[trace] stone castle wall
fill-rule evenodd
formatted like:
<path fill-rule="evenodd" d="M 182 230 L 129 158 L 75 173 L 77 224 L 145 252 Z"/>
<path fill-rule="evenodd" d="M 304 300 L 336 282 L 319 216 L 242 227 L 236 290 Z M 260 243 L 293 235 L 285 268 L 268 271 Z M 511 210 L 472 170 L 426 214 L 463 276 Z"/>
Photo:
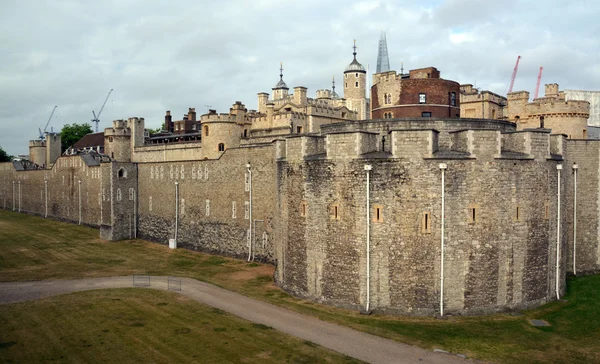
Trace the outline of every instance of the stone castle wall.
<path fill-rule="evenodd" d="M 248 231 L 250 224 L 250 187 L 247 183 L 247 163 L 251 164 L 252 178 L 252 223 L 253 249 L 255 258 L 263 261 L 274 262 L 273 242 L 273 231 L 277 219 L 275 197 L 276 166 L 274 162 L 274 149 L 271 144 L 263 147 L 245 148 L 230 148 L 217 160 L 153 163 L 138 163 L 139 183 L 139 237 L 165 244 L 171 238 L 175 238 L 176 194 L 176 182 L 179 190 L 179 198 L 178 245 L 187 248 L 243 258 L 248 258 Z"/>
<path fill-rule="evenodd" d="M 135 156 L 150 147 L 136 147 L 133 159 L 139 163 L 90 161 L 89 156 L 61 156 L 49 170 L 16 171 L 11 163 L 0 164 L 0 207 L 45 216 L 46 195 L 48 202 L 48 217 L 79 223 L 81 205 L 81 223 L 100 227 L 101 237 L 111 240 L 139 237 L 165 244 L 175 236 L 176 207 L 179 212 L 177 220 L 177 240 L 180 247 L 245 258 L 253 251 L 255 259 L 276 264 L 276 284 L 297 295 L 336 306 L 364 308 L 366 301 L 366 221 L 370 221 L 371 308 L 386 312 L 430 315 L 438 312 L 440 292 L 441 163 L 447 164 L 445 189 L 446 232 L 444 305 L 446 312 L 470 314 L 533 306 L 555 299 L 557 232 L 557 164 L 563 165 L 561 176 L 561 231 L 558 237 L 559 261 L 559 293 L 564 292 L 565 273 L 573 270 L 573 163 L 578 163 L 577 273 L 597 271 L 600 267 L 598 236 L 600 176 L 600 141 L 567 140 L 546 130 L 516 131 L 513 123 L 473 119 L 400 120 L 349 122 L 324 126 L 322 135 L 298 135 L 276 140 L 248 138 L 262 142 L 229 148 L 216 159 L 169 159 L 165 148 Z M 371 164 L 369 218 L 366 209 L 366 164 Z M 183 149 L 191 156 L 201 152 L 198 143 Z M 245 164 L 249 163 L 252 173 L 252 205 L 250 209 L 250 178 Z"/>
<path fill-rule="evenodd" d="M 356 308 L 364 307 L 366 298 L 366 179 L 365 164 L 372 165 L 370 186 L 371 200 L 369 219 L 371 223 L 371 306 L 382 311 L 424 314 L 436 313 L 439 302 L 440 252 L 441 173 L 437 164 L 442 160 L 430 158 L 436 151 L 434 132 L 399 131 L 392 133 L 392 145 L 409 143 L 417 148 L 392 147 L 399 152 L 397 158 L 371 158 L 367 157 L 337 158 L 329 154 L 347 155 L 352 139 L 360 143 L 359 133 L 343 133 L 334 149 L 328 149 L 326 158 L 300 157 L 296 148 L 301 147 L 300 138 L 288 141 L 287 158 L 283 159 L 279 190 L 282 201 L 283 229 L 282 254 L 278 259 L 278 276 L 281 286 L 295 294 L 330 304 Z M 446 160 L 446 227 L 445 304 L 447 312 L 477 313 L 532 306 L 551 300 L 554 296 L 556 244 L 556 165 L 559 161 L 548 161 L 549 134 L 534 135 L 529 138 L 546 145 L 538 148 L 529 146 L 534 156 L 521 159 L 494 157 L 494 153 L 483 153 L 489 144 L 500 143 L 494 131 L 484 131 L 472 137 L 465 149 L 473 151 L 477 158 Z M 565 258 L 560 259 L 560 271 L 565 272 Z M 559 245 L 564 258 L 565 250 L 564 237 Z M 559 277 L 560 290 L 564 292 L 564 278 Z M 472 208 L 476 209 L 475 221 L 471 220 Z M 417 152 L 404 155 L 406 149 Z M 425 227 L 425 214 L 430 225 Z M 563 184 L 568 177 L 562 174 Z M 374 215 L 379 208 L 379 219 Z"/>

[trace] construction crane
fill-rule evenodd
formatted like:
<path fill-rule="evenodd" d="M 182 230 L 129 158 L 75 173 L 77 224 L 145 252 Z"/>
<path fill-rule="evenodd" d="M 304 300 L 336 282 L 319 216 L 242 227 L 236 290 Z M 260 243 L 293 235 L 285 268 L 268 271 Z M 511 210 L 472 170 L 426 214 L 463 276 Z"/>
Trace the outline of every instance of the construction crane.
<path fill-rule="evenodd" d="M 94 117 L 91 121 L 96 124 L 95 127 L 95 132 L 98 132 L 98 128 L 100 120 L 99 119 L 99 118 L 108 99 L 113 90 L 114 89 L 110 89 L 110 90 L 100 109 L 100 110 L 97 116 L 93 110 L 92 111 Z"/>
<path fill-rule="evenodd" d="M 508 89 L 507 93 L 508 93 L 512 92 L 518 69 L 520 58 L 521 60 L 521 56 L 519 55 L 516 62 L 512 75 L 510 83 Z"/>
<path fill-rule="evenodd" d="M 40 140 L 44 140 L 45 138 L 45 133 L 47 128 L 54 113 L 57 107 L 58 106 L 54 106 L 54 107 L 48 120 L 47 123 L 46 122 L 43 132 L 41 128 L 39 128 L 39 138 Z"/>
<path fill-rule="evenodd" d="M 534 100 L 538 98 L 538 96 L 540 85 L 541 79 L 542 77 L 543 67 L 540 67 L 538 76 L 537 81 L 536 87 L 533 99 Z"/>

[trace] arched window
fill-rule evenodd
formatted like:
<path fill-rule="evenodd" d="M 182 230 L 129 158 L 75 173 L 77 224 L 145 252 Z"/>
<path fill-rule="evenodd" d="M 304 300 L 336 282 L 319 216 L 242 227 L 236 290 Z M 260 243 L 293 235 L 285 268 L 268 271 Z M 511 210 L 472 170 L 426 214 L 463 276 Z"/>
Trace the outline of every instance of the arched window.
<path fill-rule="evenodd" d="M 120 168 L 122 169 L 119 169 L 118 174 L 118 178 L 127 178 L 127 173 L 125 169 L 124 168 Z"/>
<path fill-rule="evenodd" d="M 208 125 L 205 125 L 204 128 L 204 136 L 209 136 L 209 129 Z"/>
<path fill-rule="evenodd" d="M 225 146 L 224 143 L 219 143 L 218 146 L 218 151 L 223 151 L 225 150 Z"/>

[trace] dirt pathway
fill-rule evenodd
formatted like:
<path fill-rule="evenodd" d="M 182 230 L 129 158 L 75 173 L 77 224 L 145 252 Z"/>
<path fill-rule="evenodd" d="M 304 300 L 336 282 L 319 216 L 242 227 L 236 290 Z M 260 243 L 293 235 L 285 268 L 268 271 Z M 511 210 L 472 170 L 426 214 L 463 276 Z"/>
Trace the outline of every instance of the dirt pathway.
<path fill-rule="evenodd" d="M 474 362 L 452 355 L 434 352 L 365 333 L 307 316 L 229 291 L 189 278 L 181 278 L 181 290 L 175 292 L 256 323 L 264 324 L 282 332 L 304 339 L 349 356 L 371 363 L 459 363 Z M 94 278 L 75 280 L 61 280 L 0 283 L 0 304 L 14 303 L 79 291 L 112 288 L 127 288 L 133 286 L 133 276 Z M 151 276 L 150 285 L 144 288 L 168 290 L 167 277 Z M 146 281 L 136 279 L 136 284 L 148 282 Z"/>

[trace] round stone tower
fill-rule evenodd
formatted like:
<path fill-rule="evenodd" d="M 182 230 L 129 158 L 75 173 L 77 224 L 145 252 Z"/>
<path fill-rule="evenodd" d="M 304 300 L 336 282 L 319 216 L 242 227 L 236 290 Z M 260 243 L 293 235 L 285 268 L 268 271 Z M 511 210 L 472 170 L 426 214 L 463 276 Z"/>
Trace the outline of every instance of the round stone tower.
<path fill-rule="evenodd" d="M 247 109 L 240 101 L 236 101 L 230 109 L 230 112 L 226 114 L 219 114 L 214 110 L 209 110 L 209 113 L 201 116 L 202 144 L 202 157 L 210 159 L 218 159 L 225 150 L 234 147 L 239 147 L 241 137 L 249 137 L 251 123 L 246 116 Z"/>
<path fill-rule="evenodd" d="M 346 100 L 346 105 L 349 109 L 357 112 L 357 116 L 359 120 L 364 120 L 368 118 L 367 111 L 366 86 L 366 78 L 367 76 L 365 68 L 356 59 L 357 52 L 356 51 L 356 42 L 354 42 L 353 51 L 354 60 L 346 67 L 344 74 L 344 97 Z"/>
<path fill-rule="evenodd" d="M 131 130 L 128 126 L 128 120 L 113 120 L 113 128 L 106 128 L 104 132 L 105 142 L 105 153 L 114 160 L 120 162 L 131 162 Z"/>

